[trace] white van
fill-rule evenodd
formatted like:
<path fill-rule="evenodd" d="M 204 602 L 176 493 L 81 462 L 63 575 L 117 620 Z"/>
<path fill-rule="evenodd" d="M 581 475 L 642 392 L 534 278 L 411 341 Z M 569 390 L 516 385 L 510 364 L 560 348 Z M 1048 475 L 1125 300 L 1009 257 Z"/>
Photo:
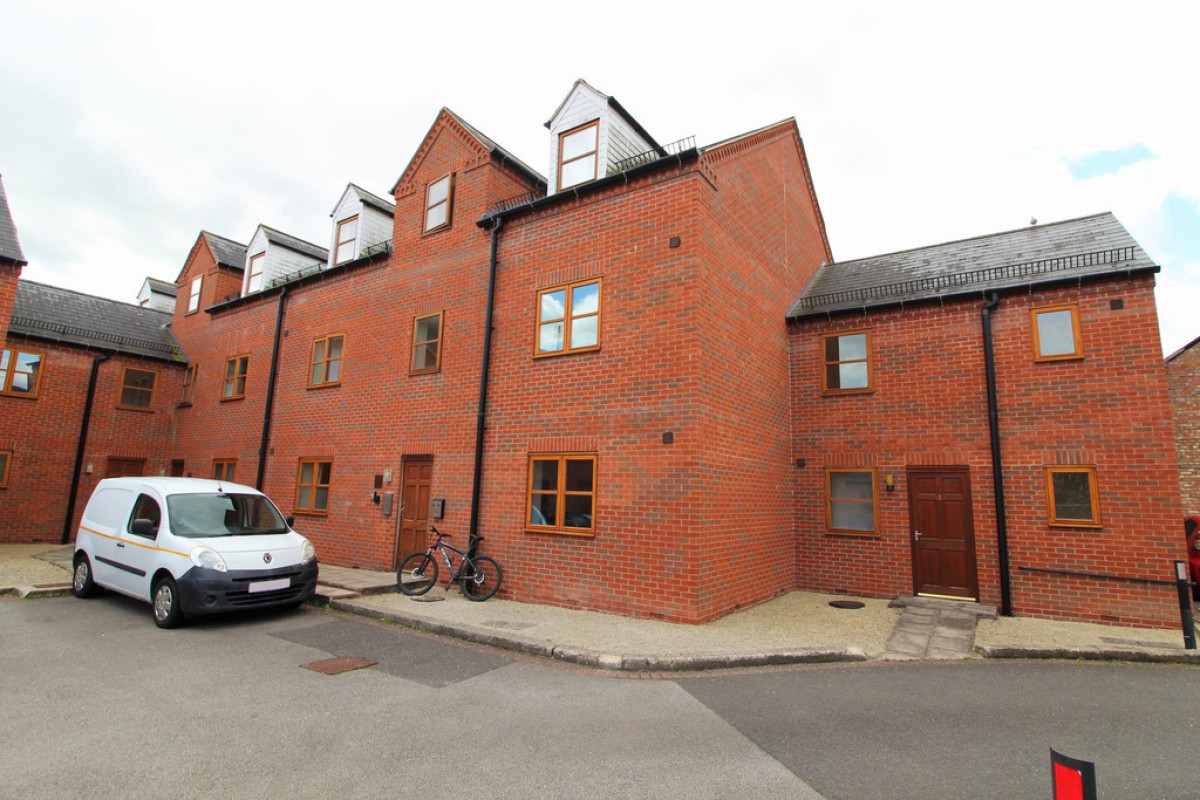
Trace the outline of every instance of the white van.
<path fill-rule="evenodd" d="M 102 587 L 151 603 L 156 624 L 166 629 L 178 625 L 184 616 L 248 608 L 298 605 L 314 596 L 319 568 L 312 542 L 291 529 L 291 518 L 286 520 L 266 495 L 251 487 L 214 480 L 166 477 L 124 477 L 101 480 L 84 511 L 74 546 L 73 592 L 76 597 L 90 597 Z"/>

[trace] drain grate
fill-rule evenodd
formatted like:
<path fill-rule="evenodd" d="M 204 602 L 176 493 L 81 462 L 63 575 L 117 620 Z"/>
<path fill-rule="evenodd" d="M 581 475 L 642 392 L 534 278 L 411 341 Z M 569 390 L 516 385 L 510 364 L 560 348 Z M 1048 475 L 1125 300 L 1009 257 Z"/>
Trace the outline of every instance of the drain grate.
<path fill-rule="evenodd" d="M 335 675 L 354 670 L 375 666 L 377 662 L 350 656 L 338 656 L 332 658 L 301 665 L 304 668 L 327 675 Z"/>
<path fill-rule="evenodd" d="M 828 602 L 828 606 L 839 609 L 861 609 L 865 607 L 865 603 L 859 601 L 847 600 L 837 600 Z"/>

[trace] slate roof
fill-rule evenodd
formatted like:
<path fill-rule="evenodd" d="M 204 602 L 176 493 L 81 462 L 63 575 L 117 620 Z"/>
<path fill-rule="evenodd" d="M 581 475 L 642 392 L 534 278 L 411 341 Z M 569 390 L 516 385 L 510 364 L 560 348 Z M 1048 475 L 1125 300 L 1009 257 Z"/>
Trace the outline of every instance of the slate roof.
<path fill-rule="evenodd" d="M 177 288 L 175 284 L 148 276 L 146 280 L 152 291 L 172 297 L 177 297 Z"/>
<path fill-rule="evenodd" d="M 356 194 L 363 203 L 370 205 L 378 209 L 391 216 L 394 216 L 395 210 L 395 204 L 384 199 L 352 183 L 348 185 Z"/>
<path fill-rule="evenodd" d="M 312 257 L 321 261 L 327 261 L 329 254 L 327 249 L 284 233 L 265 225 L 260 225 L 269 242 Z"/>
<path fill-rule="evenodd" d="M 25 280 L 19 280 L 8 330 L 12 333 L 39 339 L 113 351 L 167 361 L 182 362 L 186 359 L 169 329 L 172 314 L 84 294 Z"/>
<path fill-rule="evenodd" d="M 1111 213 L 1107 213 L 1046 225 L 1037 225 L 1002 233 L 852 261 L 832 263 L 824 266 L 788 312 L 794 318 L 1022 288 L 1034 285 L 1159 269 Z"/>
<path fill-rule="evenodd" d="M 24 257 L 18 238 L 15 224 L 11 216 L 2 179 L 0 175 L 0 261 L 7 261 L 21 267 L 28 263 Z"/>
<path fill-rule="evenodd" d="M 244 271 L 247 246 L 207 231 L 201 231 L 202 235 L 205 239 L 218 265 Z"/>

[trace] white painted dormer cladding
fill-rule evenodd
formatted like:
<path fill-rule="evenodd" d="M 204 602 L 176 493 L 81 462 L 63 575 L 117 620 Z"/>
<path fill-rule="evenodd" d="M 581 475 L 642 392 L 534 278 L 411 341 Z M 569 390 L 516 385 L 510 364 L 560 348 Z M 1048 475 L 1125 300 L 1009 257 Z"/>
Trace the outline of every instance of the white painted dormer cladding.
<path fill-rule="evenodd" d="M 609 98 L 580 79 L 575 85 L 547 126 L 550 130 L 550 165 L 548 187 L 549 194 L 593 181 L 615 172 L 615 165 L 625 159 L 655 149 L 655 145 L 640 135 L 624 116 L 609 103 Z"/>
<path fill-rule="evenodd" d="M 274 231 L 260 224 L 247 246 L 245 270 L 242 291 L 243 296 L 257 292 L 268 286 L 275 280 L 314 267 L 324 268 L 329 255 L 325 249 Z M 279 241 L 280 239 L 296 242 L 298 246 L 305 246 L 310 252 L 303 252 Z"/>
<path fill-rule="evenodd" d="M 138 305 L 144 307 L 159 311 L 174 311 L 176 299 L 174 286 L 148 277 L 144 282 L 137 296 Z"/>
<path fill-rule="evenodd" d="M 331 267 L 361 257 L 367 249 L 380 243 L 390 241 L 393 235 L 394 216 L 378 208 L 379 202 L 366 202 L 361 189 L 349 184 L 331 215 L 333 221 L 327 266 Z"/>

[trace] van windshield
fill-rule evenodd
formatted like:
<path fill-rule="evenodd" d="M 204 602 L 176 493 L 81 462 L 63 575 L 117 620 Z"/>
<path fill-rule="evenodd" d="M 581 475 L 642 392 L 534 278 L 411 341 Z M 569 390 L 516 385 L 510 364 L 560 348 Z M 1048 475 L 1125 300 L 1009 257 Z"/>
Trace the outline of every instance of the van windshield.
<path fill-rule="evenodd" d="M 261 495 L 222 493 L 171 494 L 167 498 L 171 532 L 178 536 L 195 538 L 200 537 L 242 535 L 281 534 L 288 532 L 287 525 L 273 504 Z"/>

